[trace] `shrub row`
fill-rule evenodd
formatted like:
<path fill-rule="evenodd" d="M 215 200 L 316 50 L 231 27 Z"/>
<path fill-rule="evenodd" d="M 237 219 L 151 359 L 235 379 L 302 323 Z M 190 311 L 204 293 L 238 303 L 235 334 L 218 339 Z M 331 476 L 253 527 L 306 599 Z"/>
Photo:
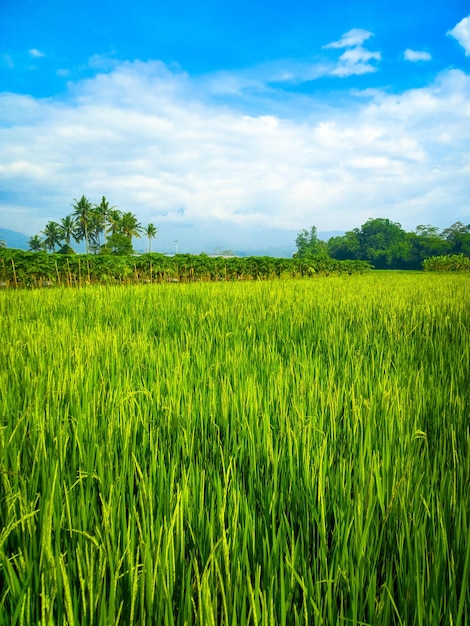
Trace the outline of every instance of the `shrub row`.
<path fill-rule="evenodd" d="M 72 255 L 52 254 L 5 249 L 0 252 L 0 281 L 4 287 L 9 286 L 23 287 L 65 285 L 74 286 L 89 283 L 155 282 L 188 282 L 198 280 L 231 280 L 280 278 L 284 276 L 292 277 L 334 273 L 353 273 L 369 271 L 373 267 L 368 262 L 355 260 L 345 261 L 334 260 L 324 254 L 305 259 L 296 258 L 250 257 L 211 257 L 205 254 L 197 255 L 182 254 L 171 256 L 155 253 L 149 253 L 137 256 L 87 255 Z"/>

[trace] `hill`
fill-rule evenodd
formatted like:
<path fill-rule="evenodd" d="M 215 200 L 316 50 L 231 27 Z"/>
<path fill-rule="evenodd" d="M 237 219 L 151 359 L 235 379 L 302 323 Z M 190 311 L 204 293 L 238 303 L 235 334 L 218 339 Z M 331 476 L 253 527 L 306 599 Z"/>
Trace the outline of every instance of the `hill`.
<path fill-rule="evenodd" d="M 0 228 L 0 240 L 5 241 L 8 248 L 27 250 L 29 237 L 23 233 L 3 228 Z"/>
<path fill-rule="evenodd" d="M 248 245 L 246 249 L 236 249 L 234 253 L 238 256 L 268 256 L 290 258 L 295 250 L 295 247 L 289 243 L 288 245 L 272 245 L 252 247 Z M 28 250 L 28 246 L 29 236 L 19 232 L 0 227 L 0 240 L 4 240 L 8 248 Z M 318 233 L 318 238 L 326 242 L 331 237 L 345 234 L 343 231 L 327 231 Z M 134 247 L 140 252 L 146 252 L 146 247 L 141 245 L 141 240 L 134 242 Z M 76 251 L 84 252 L 84 244 L 78 245 L 72 245 Z M 162 251 L 170 253 L 170 249 Z"/>

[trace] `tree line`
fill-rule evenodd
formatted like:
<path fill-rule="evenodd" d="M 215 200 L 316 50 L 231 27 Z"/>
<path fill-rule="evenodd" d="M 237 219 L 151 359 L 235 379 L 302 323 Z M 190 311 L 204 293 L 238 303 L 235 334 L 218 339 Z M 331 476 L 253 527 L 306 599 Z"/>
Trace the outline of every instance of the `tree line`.
<path fill-rule="evenodd" d="M 195 255 L 187 254 L 178 254 L 170 257 L 159 253 L 147 253 L 136 256 L 103 254 L 92 255 L 48 253 L 44 251 L 34 252 L 9 249 L 2 249 L 0 253 L 0 286 L 18 288 L 64 286 L 83 286 L 96 283 L 107 284 L 148 283 L 235 280 L 260 280 L 290 277 L 306 278 L 334 273 L 350 275 L 358 272 L 362 273 L 373 269 L 367 261 L 354 260 L 338 261 L 322 255 L 315 258 L 235 257 L 212 257 L 206 254 Z"/>
<path fill-rule="evenodd" d="M 406 232 L 399 223 L 383 218 L 372 218 L 360 227 L 347 232 L 343 236 L 333 237 L 326 242 L 319 240 L 314 225 L 309 231 L 304 229 L 298 235 L 296 241 L 297 250 L 295 256 L 302 258 L 325 254 L 336 260 L 362 260 L 370 262 L 376 269 L 422 269 L 424 261 L 431 258 L 449 256 L 459 256 L 470 257 L 470 226 L 458 221 L 442 231 L 431 225 L 419 225 L 413 232 Z"/>
<path fill-rule="evenodd" d="M 57 251 L 62 254 L 73 254 L 72 240 L 78 243 L 85 241 L 86 253 L 103 254 L 126 255 L 133 254 L 132 237 L 140 238 L 144 234 L 148 239 L 148 251 L 151 252 L 151 242 L 156 236 L 158 230 L 152 222 L 144 228 L 139 222 L 135 214 L 131 212 L 123 212 L 110 205 L 104 196 L 99 204 L 92 204 L 88 198 L 83 195 L 79 200 L 74 199 L 72 206 L 73 212 L 59 221 L 48 221 L 43 231 L 28 240 L 29 249 L 34 252 L 46 250 L 52 253 Z"/>
<path fill-rule="evenodd" d="M 399 223 L 383 218 L 371 218 L 359 228 L 347 231 L 344 235 L 330 238 L 327 242 L 319 240 L 315 225 L 297 234 L 295 258 L 325 256 L 338 261 L 347 260 L 368 262 L 378 269 L 422 269 L 425 259 L 456 255 L 470 256 L 470 225 L 457 222 L 443 230 L 431 225 L 419 225 L 413 232 L 406 232 Z M 148 253 L 152 251 L 152 240 L 156 237 L 158 229 L 151 223 L 143 227 L 133 212 L 123 212 L 112 206 L 103 195 L 100 204 L 94 204 L 83 194 L 79 200 L 74 199 L 72 206 L 73 211 L 58 222 L 49 220 L 42 231 L 29 239 L 29 249 L 34 252 L 45 251 L 52 253 L 73 254 L 72 242 L 85 242 L 86 253 L 123 256 L 134 254 L 132 239 L 146 236 L 148 240 Z"/>

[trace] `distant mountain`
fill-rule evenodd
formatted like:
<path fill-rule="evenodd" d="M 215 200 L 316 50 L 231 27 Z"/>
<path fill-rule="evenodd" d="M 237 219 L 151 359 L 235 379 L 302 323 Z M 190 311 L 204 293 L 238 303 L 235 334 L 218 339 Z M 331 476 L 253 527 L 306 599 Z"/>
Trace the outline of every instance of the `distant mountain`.
<path fill-rule="evenodd" d="M 242 250 L 235 246 L 235 254 L 238 256 L 270 256 L 274 257 L 291 258 L 295 250 L 295 246 L 289 245 L 268 245 L 265 247 L 259 247 L 255 246 Z M 0 240 L 5 240 L 8 248 L 27 250 L 29 249 L 28 241 L 30 237 L 20 232 L 14 231 L 0 227 Z M 340 236 L 344 235 L 344 231 L 325 231 L 317 233 L 319 240 L 327 241 L 332 237 Z M 85 252 L 83 243 L 79 245 L 74 244 L 74 249 L 78 252 Z M 147 248 L 138 248 L 138 243 L 135 239 L 134 246 L 139 252 L 145 252 Z"/>
<path fill-rule="evenodd" d="M 0 227 L 0 240 L 5 240 L 7 248 L 19 249 L 24 250 L 28 250 L 29 247 L 28 242 L 30 237 L 20 232 L 14 231 Z"/>

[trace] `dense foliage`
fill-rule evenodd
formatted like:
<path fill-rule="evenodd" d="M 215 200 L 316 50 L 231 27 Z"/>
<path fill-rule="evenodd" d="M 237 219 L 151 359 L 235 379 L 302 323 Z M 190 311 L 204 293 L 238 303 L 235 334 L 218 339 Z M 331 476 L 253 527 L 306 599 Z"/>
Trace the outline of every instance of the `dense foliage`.
<path fill-rule="evenodd" d="M 370 624 L 424 626 L 467 623 L 470 608 L 468 590 L 470 562 L 469 417 L 470 407 L 470 277 L 465 274 L 368 274 L 312 280 L 189 283 L 178 285 L 97 286 L 79 289 L 3 290 L 0 299 L 0 624 L 95 626 L 143 624 L 297 625 Z"/>
<path fill-rule="evenodd" d="M 23 287 L 61 285 L 75 286 L 97 282 L 105 283 L 126 282 L 153 282 L 176 281 L 262 279 L 301 276 L 312 276 L 318 274 L 343 273 L 350 274 L 371 270 L 370 264 L 363 261 L 338 261 L 322 255 L 305 259 L 300 258 L 290 259 L 267 257 L 234 257 L 230 258 L 180 254 L 171 257 L 156 253 L 149 253 L 135 256 L 109 255 L 70 255 L 2 249 L 0 253 L 0 282 L 5 286 Z"/>
<path fill-rule="evenodd" d="M 322 241 L 318 238 L 316 226 L 312 226 L 309 232 L 304 228 L 298 235 L 296 239 L 296 244 L 297 250 L 294 256 L 300 258 L 304 258 L 327 253 L 327 246 L 326 242 Z"/>
<path fill-rule="evenodd" d="M 470 258 L 470 226 L 459 222 L 440 232 L 438 228 L 427 225 L 419 225 L 414 232 L 405 232 L 399 224 L 388 219 L 376 218 L 368 220 L 362 227 L 347 232 L 344 236 L 331 238 L 328 242 L 327 251 L 330 256 L 337 259 L 346 259 L 367 260 L 379 269 L 421 269 L 425 259 L 431 257 L 460 254 Z"/>
<path fill-rule="evenodd" d="M 470 258 L 465 256 L 462 253 L 457 255 L 448 255 L 432 257 L 423 261 L 423 268 L 427 271 L 470 271 Z"/>

